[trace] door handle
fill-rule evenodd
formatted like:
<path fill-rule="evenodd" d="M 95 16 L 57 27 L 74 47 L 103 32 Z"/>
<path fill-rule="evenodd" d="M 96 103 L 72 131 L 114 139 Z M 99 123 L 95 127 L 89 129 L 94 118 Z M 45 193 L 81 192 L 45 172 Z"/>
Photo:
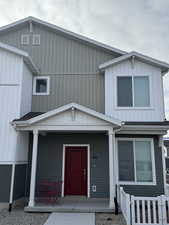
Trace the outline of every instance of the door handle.
<path fill-rule="evenodd" d="M 86 169 L 83 169 L 84 180 L 86 180 Z"/>

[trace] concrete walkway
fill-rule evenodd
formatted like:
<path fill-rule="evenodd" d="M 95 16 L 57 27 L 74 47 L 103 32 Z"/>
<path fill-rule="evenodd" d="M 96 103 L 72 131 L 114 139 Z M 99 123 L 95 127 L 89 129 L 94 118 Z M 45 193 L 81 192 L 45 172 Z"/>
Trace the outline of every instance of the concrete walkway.
<path fill-rule="evenodd" d="M 93 213 L 52 213 L 49 217 L 45 224 L 43 225 L 80 225 L 95 225 L 95 214 Z"/>

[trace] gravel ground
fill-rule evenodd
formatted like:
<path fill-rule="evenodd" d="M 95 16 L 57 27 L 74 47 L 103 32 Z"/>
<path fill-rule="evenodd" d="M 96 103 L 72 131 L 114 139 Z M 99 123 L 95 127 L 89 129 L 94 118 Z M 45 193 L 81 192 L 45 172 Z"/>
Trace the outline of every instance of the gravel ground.
<path fill-rule="evenodd" d="M 14 208 L 10 214 L 7 210 L 4 210 L 0 211 L 0 225 L 44 225 L 45 222 L 49 216 L 49 214 L 47 213 L 25 213 L 23 210 L 23 208 Z M 114 214 L 108 213 L 96 213 L 96 225 L 125 225 L 124 219 L 123 219 L 122 215 L 116 216 Z"/>
<path fill-rule="evenodd" d="M 11 213 L 10 213 L 6 210 L 4 210 L 0 211 L 0 225 L 43 225 L 47 219 L 49 215 L 48 213 L 25 213 L 22 209 L 16 208 L 18 209 L 13 209 Z"/>
<path fill-rule="evenodd" d="M 126 225 L 126 224 L 122 215 L 120 214 L 121 215 L 116 215 L 109 213 L 96 213 L 95 215 L 96 221 L 96 225 Z"/>

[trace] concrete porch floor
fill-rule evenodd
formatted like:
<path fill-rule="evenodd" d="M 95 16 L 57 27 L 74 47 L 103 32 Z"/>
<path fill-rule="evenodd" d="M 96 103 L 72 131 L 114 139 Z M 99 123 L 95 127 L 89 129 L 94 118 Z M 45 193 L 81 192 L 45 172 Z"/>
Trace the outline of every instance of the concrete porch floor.
<path fill-rule="evenodd" d="M 76 196 L 78 197 L 72 196 L 74 197 L 69 196 L 67 197 L 61 198 L 57 200 L 57 202 L 52 204 L 48 203 L 45 203 L 41 202 L 41 203 L 36 202 L 34 207 L 30 207 L 28 206 L 23 209 L 27 212 L 114 212 L 114 209 L 109 208 L 109 199 L 90 198 L 82 197 Z"/>

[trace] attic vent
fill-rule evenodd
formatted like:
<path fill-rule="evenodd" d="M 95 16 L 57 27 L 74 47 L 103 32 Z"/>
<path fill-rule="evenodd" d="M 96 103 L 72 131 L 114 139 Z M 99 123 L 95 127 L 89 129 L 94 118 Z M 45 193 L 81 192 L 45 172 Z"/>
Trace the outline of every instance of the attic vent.
<path fill-rule="evenodd" d="M 28 45 L 29 43 L 29 35 L 28 34 L 25 34 L 21 35 L 21 44 L 24 45 Z"/>
<path fill-rule="evenodd" d="M 33 35 L 32 44 L 35 45 L 40 45 L 40 35 L 39 34 L 35 34 Z"/>

